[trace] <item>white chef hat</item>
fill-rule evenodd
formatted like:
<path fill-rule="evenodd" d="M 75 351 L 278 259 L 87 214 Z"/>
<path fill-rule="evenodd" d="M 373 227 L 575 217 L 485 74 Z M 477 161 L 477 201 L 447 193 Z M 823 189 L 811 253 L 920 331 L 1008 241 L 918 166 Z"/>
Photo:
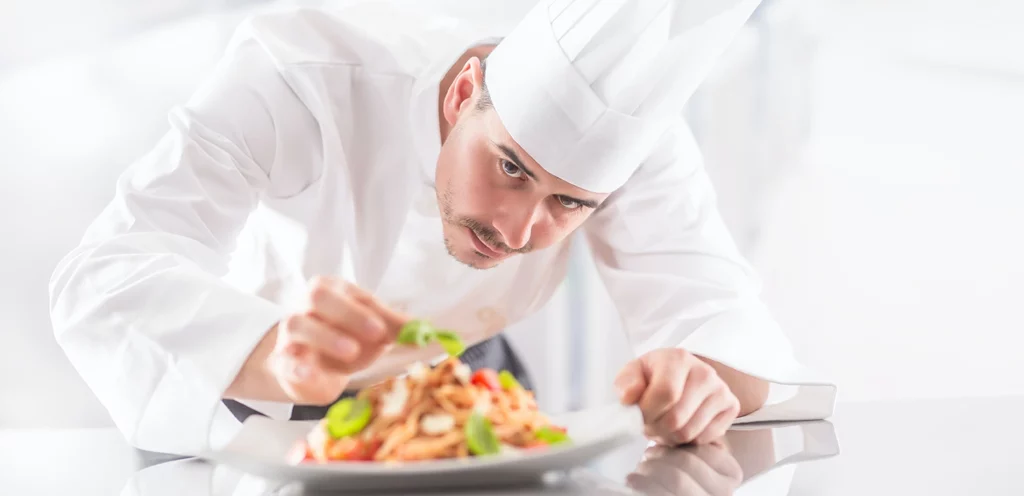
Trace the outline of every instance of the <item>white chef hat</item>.
<path fill-rule="evenodd" d="M 761 0 L 541 0 L 486 59 L 486 83 L 493 106 L 512 137 L 548 172 L 587 191 L 609 193 L 623 185 L 652 149 L 671 122 L 680 118 L 684 104 Z"/>

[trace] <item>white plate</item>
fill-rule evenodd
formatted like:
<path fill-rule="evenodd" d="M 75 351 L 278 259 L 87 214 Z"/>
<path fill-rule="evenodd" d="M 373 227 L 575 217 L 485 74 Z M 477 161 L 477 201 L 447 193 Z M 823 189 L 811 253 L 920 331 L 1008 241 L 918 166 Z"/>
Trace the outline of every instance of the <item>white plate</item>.
<path fill-rule="evenodd" d="M 572 439 L 570 444 L 553 446 L 544 450 L 466 459 L 413 462 L 392 465 L 366 462 L 288 465 L 286 455 L 296 441 L 304 437 L 315 422 L 278 421 L 258 416 L 247 419 L 236 437 L 222 449 L 204 454 L 202 458 L 257 476 L 281 482 L 300 482 L 308 487 L 341 490 L 382 490 L 509 485 L 536 481 L 549 472 L 566 470 L 583 465 L 610 451 L 642 436 L 642 414 L 634 407 L 611 405 L 551 417 L 556 424 L 566 426 Z"/>

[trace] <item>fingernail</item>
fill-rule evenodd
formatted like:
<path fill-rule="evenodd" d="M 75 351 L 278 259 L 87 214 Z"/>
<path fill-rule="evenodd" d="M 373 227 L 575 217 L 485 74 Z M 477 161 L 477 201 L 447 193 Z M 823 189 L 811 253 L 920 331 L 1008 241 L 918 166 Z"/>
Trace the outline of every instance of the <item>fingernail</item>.
<path fill-rule="evenodd" d="M 623 396 L 630 387 L 631 389 L 632 383 L 627 383 L 623 381 L 617 381 L 614 385 L 619 395 L 619 396 Z"/>

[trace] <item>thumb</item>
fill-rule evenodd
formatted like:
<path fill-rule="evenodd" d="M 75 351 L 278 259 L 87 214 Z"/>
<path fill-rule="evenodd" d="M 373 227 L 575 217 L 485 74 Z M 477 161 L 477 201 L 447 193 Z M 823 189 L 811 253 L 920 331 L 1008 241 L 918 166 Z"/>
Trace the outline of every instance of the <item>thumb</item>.
<path fill-rule="evenodd" d="M 645 389 L 647 384 L 641 360 L 635 359 L 626 364 L 616 377 L 614 384 L 619 394 L 620 400 L 624 405 L 631 405 L 636 403 L 641 397 Z"/>
<path fill-rule="evenodd" d="M 362 303 L 384 321 L 385 325 L 395 333 L 411 318 L 403 312 L 390 307 L 368 292 L 351 284 L 350 287 L 353 295 Z"/>

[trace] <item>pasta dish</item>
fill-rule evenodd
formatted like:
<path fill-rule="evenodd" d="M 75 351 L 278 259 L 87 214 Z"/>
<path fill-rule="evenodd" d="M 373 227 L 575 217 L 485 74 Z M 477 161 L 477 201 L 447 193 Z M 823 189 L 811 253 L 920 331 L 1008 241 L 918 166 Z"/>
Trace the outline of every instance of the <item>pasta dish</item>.
<path fill-rule="evenodd" d="M 553 424 L 538 408 L 533 393 L 521 386 L 511 373 L 484 368 L 473 372 L 454 355 L 433 367 L 417 362 L 410 367 L 406 375 L 391 378 L 379 384 L 361 391 L 353 398 L 342 399 L 330 407 L 327 413 L 295 447 L 289 457 L 290 463 L 324 463 L 344 461 L 398 462 L 476 457 L 534 449 L 569 441 L 566 430 Z"/>

